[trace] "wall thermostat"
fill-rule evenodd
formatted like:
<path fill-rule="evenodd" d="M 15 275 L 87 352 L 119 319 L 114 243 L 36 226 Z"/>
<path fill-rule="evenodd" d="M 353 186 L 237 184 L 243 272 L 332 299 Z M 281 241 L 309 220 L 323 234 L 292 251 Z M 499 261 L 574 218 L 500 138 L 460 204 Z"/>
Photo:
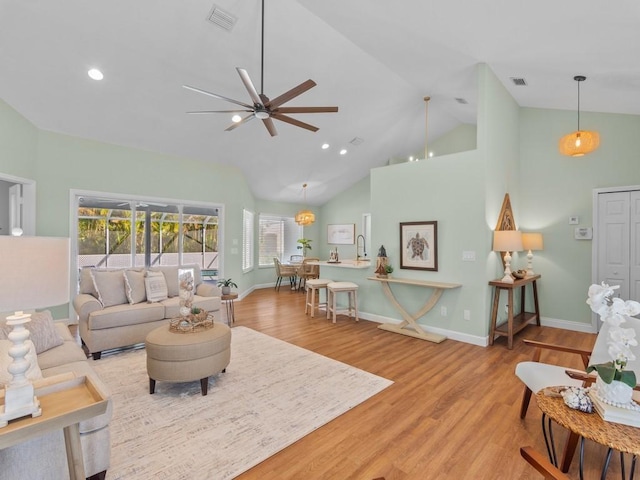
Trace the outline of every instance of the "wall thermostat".
<path fill-rule="evenodd" d="M 592 239 L 593 229 L 590 227 L 577 227 L 574 231 L 574 238 L 578 240 L 590 240 Z"/>

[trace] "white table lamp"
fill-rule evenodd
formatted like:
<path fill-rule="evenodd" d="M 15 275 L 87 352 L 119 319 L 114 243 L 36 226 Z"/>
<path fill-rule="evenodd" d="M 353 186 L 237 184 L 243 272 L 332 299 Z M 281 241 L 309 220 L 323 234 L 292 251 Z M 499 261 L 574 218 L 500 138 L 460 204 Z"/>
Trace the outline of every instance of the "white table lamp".
<path fill-rule="evenodd" d="M 494 231 L 493 244 L 493 251 L 501 252 L 505 252 L 504 257 L 505 268 L 504 272 L 504 276 L 501 281 L 505 283 L 513 283 L 514 280 L 511 274 L 510 264 L 511 260 L 511 256 L 510 252 L 519 251 L 523 249 L 522 240 L 522 232 L 515 230 L 506 230 L 502 231 Z"/>
<path fill-rule="evenodd" d="M 24 376 L 30 365 L 25 356 L 28 352 L 28 347 L 25 343 L 29 337 L 29 332 L 24 325 L 30 321 L 30 314 L 24 314 L 22 310 L 31 310 L 64 304 L 69 301 L 69 238 L 0 236 L 0 312 L 16 311 L 14 315 L 7 317 L 7 325 L 12 326 L 12 330 L 7 337 L 13 344 L 8 351 L 13 360 L 8 369 L 13 378 L 5 390 L 5 399 L 4 406 L 0 406 L 0 427 L 6 426 L 8 421 L 25 416 L 39 416 L 41 412 L 39 401 L 35 398 L 33 384 Z"/>
<path fill-rule="evenodd" d="M 533 255 L 532 251 L 536 251 L 543 250 L 543 238 L 541 233 L 523 233 L 522 236 L 523 249 L 528 251 L 527 258 L 527 276 L 531 276 L 536 275 L 532 268 L 532 263 Z"/>

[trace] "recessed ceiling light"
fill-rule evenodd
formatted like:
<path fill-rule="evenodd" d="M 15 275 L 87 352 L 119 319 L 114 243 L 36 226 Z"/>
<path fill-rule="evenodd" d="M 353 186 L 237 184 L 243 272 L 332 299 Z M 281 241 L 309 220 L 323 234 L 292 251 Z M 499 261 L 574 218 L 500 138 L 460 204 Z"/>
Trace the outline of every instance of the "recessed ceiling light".
<path fill-rule="evenodd" d="M 240 115 L 236 114 L 232 116 L 232 122 L 237 123 L 239 123 L 242 119 Z"/>
<path fill-rule="evenodd" d="M 414 161 L 414 157 L 413 156 L 409 156 L 409 162 L 413 162 Z"/>
<path fill-rule="evenodd" d="M 347 152 L 347 150 L 345 149 L 340 150 L 340 155 L 345 155 Z"/>
<path fill-rule="evenodd" d="M 89 77 L 93 79 L 94 80 L 102 80 L 104 77 L 103 73 L 99 70 L 95 68 L 92 68 L 87 72 Z"/>
<path fill-rule="evenodd" d="M 323 143 L 325 144 L 322 144 L 321 148 L 324 149 L 328 149 L 330 145 L 327 143 Z"/>

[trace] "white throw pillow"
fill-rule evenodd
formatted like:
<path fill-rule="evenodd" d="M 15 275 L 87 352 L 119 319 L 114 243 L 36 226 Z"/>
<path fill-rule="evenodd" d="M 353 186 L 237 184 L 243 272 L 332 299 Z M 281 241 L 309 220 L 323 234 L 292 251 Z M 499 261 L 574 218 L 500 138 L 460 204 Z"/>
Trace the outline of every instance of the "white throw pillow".
<path fill-rule="evenodd" d="M 91 270 L 91 275 L 93 279 L 95 289 L 98 294 L 98 299 L 104 307 L 129 303 L 125 291 L 125 285 L 122 270 Z"/>
<path fill-rule="evenodd" d="M 8 370 L 9 365 L 13 362 L 13 358 L 9 356 L 8 352 L 12 345 L 12 342 L 8 340 L 0 340 L 0 386 L 9 384 L 12 378 L 12 374 Z M 30 366 L 24 375 L 31 381 L 37 380 L 43 378 L 42 373 L 38 364 L 34 345 L 31 340 L 27 340 L 27 344 L 29 345 L 29 350 L 24 358 L 30 362 Z"/>
<path fill-rule="evenodd" d="M 129 303 L 132 304 L 140 303 L 146 301 L 145 273 L 141 270 L 124 270 L 125 290 Z"/>
<path fill-rule="evenodd" d="M 158 266 L 152 267 L 149 270 L 153 272 L 162 272 L 165 277 L 168 293 L 168 297 L 174 297 L 179 295 L 179 282 L 178 280 L 179 270 L 178 266 Z"/>
<path fill-rule="evenodd" d="M 46 310 L 39 312 L 35 312 L 31 314 L 31 320 L 25 324 L 25 328 L 30 331 L 30 341 L 32 341 L 35 347 L 35 352 L 38 354 L 63 344 L 64 340 L 56 328 L 50 310 Z M 3 322 L 0 326 L 0 339 L 7 339 L 12 327 Z"/>
<path fill-rule="evenodd" d="M 145 285 L 147 300 L 150 302 L 158 302 L 167 299 L 168 295 L 167 285 L 164 274 L 161 272 L 156 272 L 148 271 L 145 280 Z"/>

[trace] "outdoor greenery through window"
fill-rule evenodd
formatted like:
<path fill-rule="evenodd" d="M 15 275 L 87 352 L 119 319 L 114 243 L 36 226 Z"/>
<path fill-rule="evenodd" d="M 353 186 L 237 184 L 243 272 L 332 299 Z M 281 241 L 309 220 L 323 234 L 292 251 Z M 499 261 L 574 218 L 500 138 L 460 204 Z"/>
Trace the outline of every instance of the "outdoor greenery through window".
<path fill-rule="evenodd" d="M 296 224 L 293 217 L 285 217 L 266 214 L 259 214 L 259 266 L 274 266 L 273 260 L 274 256 L 282 262 L 289 262 L 291 255 L 296 255 L 300 253 L 297 248 L 297 240 L 302 237 L 303 232 L 302 227 Z"/>
<path fill-rule="evenodd" d="M 159 265 L 199 264 L 202 269 L 218 271 L 218 262 L 219 208 L 212 206 L 155 203 L 151 202 L 118 200 L 114 199 L 83 196 L 78 198 L 77 221 L 77 267 L 93 266 L 98 267 L 139 267 Z"/>

